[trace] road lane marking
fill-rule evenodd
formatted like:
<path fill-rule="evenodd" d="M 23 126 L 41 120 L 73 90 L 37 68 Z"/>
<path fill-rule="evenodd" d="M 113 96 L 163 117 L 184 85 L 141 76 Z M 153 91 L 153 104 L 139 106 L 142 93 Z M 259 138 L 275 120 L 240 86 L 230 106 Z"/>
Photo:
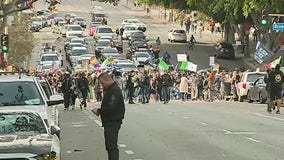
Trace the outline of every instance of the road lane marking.
<path fill-rule="evenodd" d="M 173 113 L 172 112 L 168 112 L 168 115 L 172 115 Z"/>
<path fill-rule="evenodd" d="M 94 117 L 89 118 L 93 120 L 97 118 Z"/>
<path fill-rule="evenodd" d="M 228 134 L 233 133 L 231 131 L 224 129 L 222 129 L 223 132 L 227 132 L 224 134 Z"/>
<path fill-rule="evenodd" d="M 121 148 L 126 148 L 128 146 L 125 144 L 119 144 L 117 145 Z"/>
<path fill-rule="evenodd" d="M 205 126 L 209 125 L 208 124 L 204 122 L 198 122 L 201 124 Z"/>
<path fill-rule="evenodd" d="M 75 122 L 72 122 L 70 123 L 75 125 L 76 124 L 81 124 L 86 122 L 83 121 L 79 121 Z"/>
<path fill-rule="evenodd" d="M 144 160 L 142 159 L 132 159 L 135 160 Z"/>
<path fill-rule="evenodd" d="M 257 113 L 251 113 L 254 115 L 266 118 L 269 118 L 275 120 L 283 121 L 284 123 L 284 119 L 276 117 L 273 117 L 261 114 Z"/>
<path fill-rule="evenodd" d="M 247 139 L 254 142 L 258 143 L 262 142 L 261 141 L 248 137 L 245 138 Z"/>
<path fill-rule="evenodd" d="M 244 131 L 242 132 L 233 132 L 227 134 L 240 135 L 253 134 L 257 134 L 257 132 Z"/>
<path fill-rule="evenodd" d="M 102 125 L 101 121 L 97 120 L 94 120 L 94 121 L 100 128 Z"/>
<path fill-rule="evenodd" d="M 186 116 L 182 117 L 185 119 L 189 119 L 190 118 Z"/>
<path fill-rule="evenodd" d="M 66 151 L 67 154 L 71 154 L 73 152 L 71 151 Z"/>
<path fill-rule="evenodd" d="M 74 124 L 76 125 L 73 125 L 71 126 L 76 128 L 77 127 L 84 127 L 88 125 L 82 124 Z"/>
<path fill-rule="evenodd" d="M 135 153 L 131 150 L 126 150 L 125 152 L 129 155 L 131 155 Z"/>

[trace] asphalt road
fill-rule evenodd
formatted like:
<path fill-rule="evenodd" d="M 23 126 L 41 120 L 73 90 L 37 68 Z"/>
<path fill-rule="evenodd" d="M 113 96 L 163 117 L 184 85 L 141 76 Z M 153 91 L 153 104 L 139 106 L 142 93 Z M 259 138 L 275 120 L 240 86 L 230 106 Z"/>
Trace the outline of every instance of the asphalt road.
<path fill-rule="evenodd" d="M 132 105 L 126 105 L 126 116 L 120 132 L 119 141 L 120 156 L 122 160 L 231 160 L 280 160 L 284 159 L 284 153 L 282 152 L 284 145 L 284 126 L 284 115 L 268 114 L 264 105 L 222 101 L 210 103 L 204 102 L 189 102 L 183 103 L 179 101 L 171 101 L 168 105 L 164 105 L 158 102 L 142 105 L 138 104 Z M 90 111 L 94 106 L 99 107 L 99 104 L 89 103 L 88 109 L 81 111 L 78 106 L 78 101 L 76 111 L 71 111 L 65 112 L 61 110 L 60 122 L 60 126 L 62 130 L 61 148 L 62 160 L 107 160 L 107 154 L 104 148 L 103 130 L 100 126 L 100 119 L 94 115 Z M 110 26 L 116 28 L 124 18 L 138 18 L 147 23 L 148 27 L 146 34 L 152 43 L 158 35 L 162 40 L 162 50 L 168 50 L 172 55 L 174 64 L 176 60 L 175 54 L 185 51 L 185 45 L 181 43 L 175 43 L 171 44 L 166 41 L 167 37 L 167 32 L 172 26 L 169 24 L 163 24 L 144 15 L 145 11 L 133 10 L 121 5 L 117 7 L 107 4 L 94 2 L 97 5 L 101 5 L 104 9 L 108 16 Z M 209 56 L 212 55 L 214 35 L 204 34 L 202 38 L 196 40 L 201 43 L 196 46 L 196 50 L 191 54 L 190 59 L 200 66 L 199 68 L 207 67 L 209 62 Z M 62 5 L 59 5 L 60 16 L 66 13 L 74 13 L 87 19 L 90 20 L 90 12 L 93 2 L 87 0 L 64 0 Z M 59 35 L 49 33 L 49 29 L 45 29 L 39 33 L 34 33 L 41 43 L 52 41 Z M 219 63 L 225 67 L 230 68 L 238 67 L 244 63 L 240 60 L 220 60 Z M 35 7 L 45 9 L 48 7 L 40 2 Z M 36 64 L 37 59 L 35 54 L 31 60 L 31 64 Z"/>
<path fill-rule="evenodd" d="M 189 51 L 184 43 L 171 43 L 167 41 L 168 31 L 172 28 L 178 27 L 173 24 L 169 23 L 163 23 L 163 21 L 146 16 L 146 12 L 142 9 L 129 8 L 122 3 L 118 6 L 114 6 L 110 4 L 101 3 L 96 1 L 94 2 L 87 0 L 63 0 L 62 5 L 58 5 L 59 12 L 59 16 L 63 16 L 67 13 L 73 13 L 79 16 L 84 17 L 89 25 L 91 18 L 91 9 L 93 5 L 98 5 L 103 7 L 104 11 L 108 17 L 108 25 L 112 27 L 115 30 L 121 23 L 123 19 L 128 18 L 137 18 L 147 24 L 147 29 L 146 33 L 145 33 L 150 44 L 155 44 L 155 39 L 159 36 L 162 42 L 161 48 L 161 52 L 160 57 L 167 50 L 171 55 L 171 63 L 177 64 L 177 58 L 176 54 L 178 54 L 186 52 L 189 56 L 191 61 L 198 65 L 198 69 L 203 69 L 209 67 L 209 57 L 214 55 L 214 49 L 213 44 L 221 38 L 221 34 L 212 34 L 208 32 L 204 32 L 202 38 L 199 37 L 198 34 L 190 33 L 195 35 L 197 42 L 194 51 Z M 236 60 L 220 59 L 216 60 L 221 66 L 228 69 L 232 69 L 237 68 L 241 65 L 248 67 L 242 60 L 238 54 Z M 41 9 L 45 9 L 49 6 L 40 2 L 36 3 L 36 8 Z M 85 33 L 88 34 L 88 26 Z M 56 37 L 60 35 L 58 35 L 52 36 Z M 126 50 L 126 48 L 123 49 Z"/>
<path fill-rule="evenodd" d="M 266 159 L 281 160 L 284 156 L 282 149 L 284 146 L 284 141 L 283 137 L 284 131 L 283 125 L 284 121 L 284 115 L 268 114 L 265 110 L 265 105 L 227 102 L 216 102 L 212 103 L 200 102 L 187 102 L 173 101 L 166 105 L 156 102 L 144 105 L 139 104 L 131 105 L 126 104 L 126 115 L 120 133 L 119 139 L 120 159 L 127 160 L 206 160 L 268 160 Z M 61 118 L 62 140 L 61 144 L 62 158 L 65 160 L 75 160 L 79 159 L 90 160 L 103 160 L 107 159 L 104 147 L 103 130 L 100 126 L 100 119 L 90 112 L 91 108 L 100 106 L 91 102 L 87 110 L 80 111 L 79 107 L 74 111 L 61 112 Z"/>

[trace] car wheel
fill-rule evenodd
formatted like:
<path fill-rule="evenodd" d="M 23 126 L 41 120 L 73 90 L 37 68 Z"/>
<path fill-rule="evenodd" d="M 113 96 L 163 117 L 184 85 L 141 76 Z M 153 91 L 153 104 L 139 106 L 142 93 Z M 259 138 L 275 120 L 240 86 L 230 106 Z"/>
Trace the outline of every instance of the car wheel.
<path fill-rule="evenodd" d="M 169 41 L 170 41 L 169 37 L 168 40 Z"/>
<path fill-rule="evenodd" d="M 174 40 L 170 40 L 171 44 Z"/>
<path fill-rule="evenodd" d="M 262 93 L 260 93 L 259 96 L 259 101 L 262 105 L 263 104 L 267 101 L 267 99 L 263 97 Z"/>
<path fill-rule="evenodd" d="M 248 101 L 248 103 L 252 103 L 253 101 L 251 98 L 249 91 L 247 96 L 249 97 L 247 97 Z"/>

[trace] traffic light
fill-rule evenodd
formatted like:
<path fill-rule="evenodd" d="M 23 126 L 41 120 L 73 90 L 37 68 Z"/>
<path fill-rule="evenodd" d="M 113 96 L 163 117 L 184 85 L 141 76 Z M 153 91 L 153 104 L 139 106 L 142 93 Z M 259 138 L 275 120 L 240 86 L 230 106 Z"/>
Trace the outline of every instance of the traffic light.
<path fill-rule="evenodd" d="M 2 49 L 3 52 L 8 52 L 9 50 L 9 35 L 5 34 L 4 33 L 1 37 L 1 41 Z"/>
<path fill-rule="evenodd" d="M 267 10 L 265 9 L 263 9 L 262 12 L 262 17 L 261 24 L 263 25 L 267 25 L 268 21 L 267 18 L 268 18 L 267 14 Z"/>

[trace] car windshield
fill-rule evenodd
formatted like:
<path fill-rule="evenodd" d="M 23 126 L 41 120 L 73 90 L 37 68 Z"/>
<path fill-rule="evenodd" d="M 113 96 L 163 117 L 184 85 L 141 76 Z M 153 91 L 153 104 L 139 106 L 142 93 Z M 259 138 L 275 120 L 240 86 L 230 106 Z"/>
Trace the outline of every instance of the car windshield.
<path fill-rule="evenodd" d="M 83 38 L 83 35 L 79 33 L 72 33 L 70 34 L 69 35 L 69 36 L 81 38 Z"/>
<path fill-rule="evenodd" d="M 86 21 L 82 18 L 77 18 L 73 21 Z"/>
<path fill-rule="evenodd" d="M 50 55 L 46 56 L 42 56 L 41 61 L 58 61 L 58 56 L 56 55 Z"/>
<path fill-rule="evenodd" d="M 79 26 L 69 26 L 68 31 L 82 31 L 82 28 Z"/>
<path fill-rule="evenodd" d="M 1 82 L 0 89 L 0 107 L 7 106 L 17 106 L 36 105 L 44 105 L 44 102 L 40 93 L 35 83 L 33 82 L 28 82 L 18 81 L 16 82 Z"/>
<path fill-rule="evenodd" d="M 41 18 L 32 18 L 32 22 L 40 22 L 44 20 Z"/>
<path fill-rule="evenodd" d="M 94 17 L 105 17 L 105 14 L 96 14 L 98 13 L 94 14 Z"/>
<path fill-rule="evenodd" d="M 97 46 L 109 46 L 111 43 L 108 41 L 98 41 L 97 44 Z"/>
<path fill-rule="evenodd" d="M 98 33 L 113 33 L 112 29 L 110 28 L 99 28 L 98 31 Z"/>
<path fill-rule="evenodd" d="M 23 135 L 23 134 L 27 135 L 42 134 L 47 134 L 47 130 L 45 126 L 43 121 L 39 115 L 33 113 L 25 112 L 0 112 L 0 136 L 3 135 L 15 135 L 19 134 Z"/>
<path fill-rule="evenodd" d="M 247 77 L 247 82 L 253 82 L 260 77 L 262 77 L 266 75 L 264 74 L 256 73 L 258 74 L 248 74 Z"/>
<path fill-rule="evenodd" d="M 117 64 L 121 69 L 131 68 L 135 68 L 137 67 L 133 64 Z"/>
<path fill-rule="evenodd" d="M 78 40 L 71 40 L 71 43 L 76 43 L 85 44 L 84 40 L 82 40 L 76 39 Z"/>
<path fill-rule="evenodd" d="M 185 33 L 185 31 L 183 30 L 174 30 L 175 33 Z"/>
<path fill-rule="evenodd" d="M 106 53 L 118 53 L 117 49 L 115 48 L 106 48 L 106 50 L 105 48 L 103 52 Z"/>
<path fill-rule="evenodd" d="M 80 56 L 88 53 L 87 52 L 87 51 L 83 49 L 76 49 L 72 51 L 72 56 Z"/>
<path fill-rule="evenodd" d="M 127 26 L 129 27 L 125 27 L 125 31 L 129 31 L 136 30 L 136 29 L 137 28 L 133 27 Z"/>
<path fill-rule="evenodd" d="M 138 57 L 148 58 L 149 56 L 149 54 L 145 53 L 136 53 L 135 55 Z"/>

